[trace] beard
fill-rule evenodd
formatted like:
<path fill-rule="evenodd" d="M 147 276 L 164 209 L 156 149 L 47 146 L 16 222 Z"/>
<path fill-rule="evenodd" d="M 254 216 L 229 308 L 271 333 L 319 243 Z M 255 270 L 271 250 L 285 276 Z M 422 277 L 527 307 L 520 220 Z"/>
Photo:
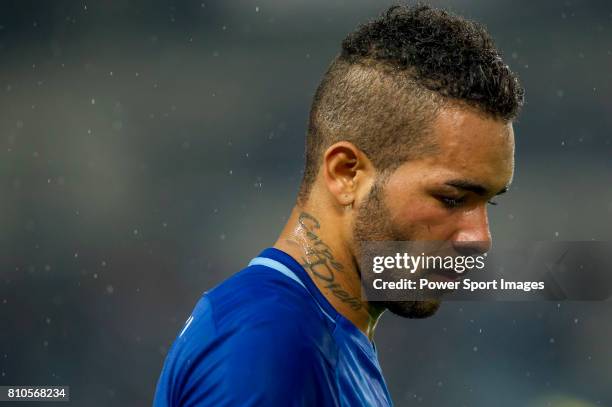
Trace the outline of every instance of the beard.
<path fill-rule="evenodd" d="M 360 253 L 363 253 L 363 244 L 367 241 L 409 241 L 414 239 L 410 232 L 403 232 L 393 223 L 390 212 L 384 201 L 384 187 L 387 177 L 379 176 L 376 180 L 363 204 L 356 208 L 357 212 L 353 229 L 353 233 L 358 269 L 361 279 Z M 387 309 L 394 314 L 406 318 L 426 318 L 433 315 L 440 308 L 440 301 L 434 298 L 422 301 L 369 301 L 376 307 Z"/>

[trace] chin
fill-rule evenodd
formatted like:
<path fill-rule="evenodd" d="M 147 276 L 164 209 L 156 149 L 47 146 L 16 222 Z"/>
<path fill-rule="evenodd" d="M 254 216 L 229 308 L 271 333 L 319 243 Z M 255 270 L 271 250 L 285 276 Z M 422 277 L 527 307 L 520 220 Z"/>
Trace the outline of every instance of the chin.
<path fill-rule="evenodd" d="M 439 308 L 441 303 L 439 300 L 429 300 L 425 301 L 388 301 L 383 303 L 384 307 L 394 314 L 404 318 L 419 319 L 427 318 L 435 314 Z"/>

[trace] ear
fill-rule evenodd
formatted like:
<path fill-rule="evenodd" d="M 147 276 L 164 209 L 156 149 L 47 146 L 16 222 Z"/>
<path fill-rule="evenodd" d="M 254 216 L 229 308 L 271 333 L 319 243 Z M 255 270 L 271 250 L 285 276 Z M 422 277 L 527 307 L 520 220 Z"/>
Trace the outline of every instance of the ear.
<path fill-rule="evenodd" d="M 353 144 L 347 141 L 341 141 L 332 145 L 325 151 L 323 159 L 323 169 L 324 181 L 327 189 L 339 205 L 344 206 L 350 205 L 355 201 L 360 189 L 367 187 L 367 180 L 373 176 L 375 170 L 371 162 L 365 154 Z"/>

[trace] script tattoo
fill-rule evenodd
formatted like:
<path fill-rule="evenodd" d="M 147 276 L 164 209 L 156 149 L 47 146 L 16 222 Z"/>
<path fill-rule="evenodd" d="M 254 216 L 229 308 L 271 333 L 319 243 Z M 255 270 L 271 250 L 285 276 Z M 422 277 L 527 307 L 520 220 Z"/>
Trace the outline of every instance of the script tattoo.
<path fill-rule="evenodd" d="M 360 300 L 341 288 L 341 287 L 335 280 L 335 272 L 344 272 L 344 266 L 334 258 L 331 250 L 327 244 L 323 242 L 317 234 L 317 230 L 321 228 L 318 220 L 306 212 L 302 212 L 299 216 L 298 222 L 305 233 L 308 243 L 301 263 L 304 268 L 317 278 L 325 282 L 324 287 L 330 290 L 335 297 L 348 304 L 352 309 L 357 310 L 362 309 L 362 304 Z"/>

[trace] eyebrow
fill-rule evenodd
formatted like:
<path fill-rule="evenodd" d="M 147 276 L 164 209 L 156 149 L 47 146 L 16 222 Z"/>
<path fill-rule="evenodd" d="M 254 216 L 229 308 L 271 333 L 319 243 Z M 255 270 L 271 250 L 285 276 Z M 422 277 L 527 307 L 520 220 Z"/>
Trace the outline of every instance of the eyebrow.
<path fill-rule="evenodd" d="M 445 184 L 456 188 L 476 193 L 477 195 L 484 196 L 489 194 L 489 190 L 485 187 L 479 184 L 466 180 L 452 180 L 445 183 Z M 494 195 L 497 196 L 506 193 L 508 190 L 508 186 L 506 186 L 499 191 Z"/>

